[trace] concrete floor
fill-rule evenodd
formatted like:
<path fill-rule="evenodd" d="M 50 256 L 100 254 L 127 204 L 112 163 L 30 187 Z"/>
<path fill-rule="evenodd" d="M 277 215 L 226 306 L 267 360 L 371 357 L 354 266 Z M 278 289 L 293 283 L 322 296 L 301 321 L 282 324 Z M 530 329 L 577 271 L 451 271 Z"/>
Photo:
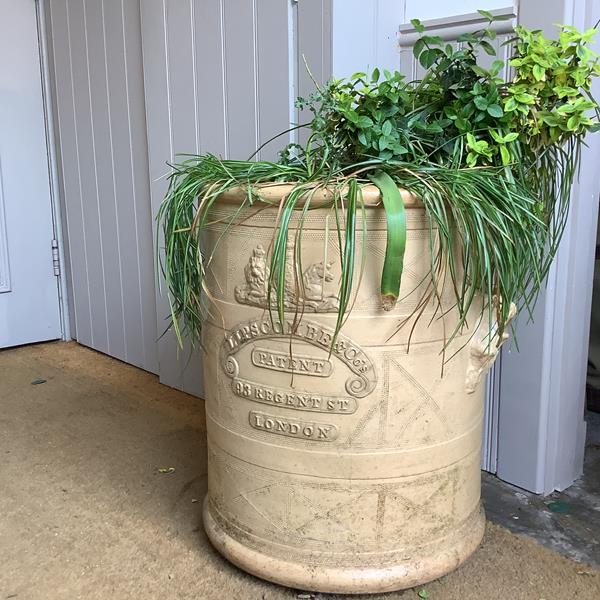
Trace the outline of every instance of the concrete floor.
<path fill-rule="evenodd" d="M 505 527 L 515 533 L 527 535 L 547 547 L 575 560 L 585 562 L 600 570 L 600 413 L 589 412 L 586 416 L 588 430 L 583 476 L 563 492 L 556 492 L 546 497 L 532 494 L 506 483 L 484 472 L 482 483 L 482 494 L 487 516 L 489 520 Z"/>
<path fill-rule="evenodd" d="M 0 599 L 35 600 L 155 599 L 264 600 L 325 597 L 273 585 L 242 573 L 219 556 L 210 546 L 201 528 L 200 503 L 206 489 L 206 456 L 203 402 L 158 384 L 156 377 L 71 343 L 55 343 L 0 351 L 0 549 Z M 453 573 L 422 588 L 373 597 L 382 599 L 485 600 L 598 600 L 600 596 L 600 570 L 569 559 L 494 524 L 489 523 L 483 545 L 465 565 Z"/>

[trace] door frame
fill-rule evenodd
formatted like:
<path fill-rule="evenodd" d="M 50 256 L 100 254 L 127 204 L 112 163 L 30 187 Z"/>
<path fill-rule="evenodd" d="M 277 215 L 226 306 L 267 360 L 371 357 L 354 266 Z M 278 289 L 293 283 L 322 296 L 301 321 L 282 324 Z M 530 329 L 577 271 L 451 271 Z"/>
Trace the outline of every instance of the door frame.
<path fill-rule="evenodd" d="M 65 229 L 63 225 L 63 206 L 59 175 L 58 155 L 56 151 L 57 143 L 57 132 L 55 128 L 54 105 L 52 94 L 52 80 L 48 50 L 50 31 L 46 4 L 50 0 L 33 0 L 35 4 L 38 39 L 38 47 L 41 71 L 40 73 L 44 116 L 46 145 L 53 234 L 58 246 L 53 250 L 58 261 L 60 273 L 57 277 L 57 291 L 59 298 L 60 322 L 63 342 L 72 339 L 71 334 L 69 280 L 69 272 L 70 266 L 66 259 L 65 252 Z"/>

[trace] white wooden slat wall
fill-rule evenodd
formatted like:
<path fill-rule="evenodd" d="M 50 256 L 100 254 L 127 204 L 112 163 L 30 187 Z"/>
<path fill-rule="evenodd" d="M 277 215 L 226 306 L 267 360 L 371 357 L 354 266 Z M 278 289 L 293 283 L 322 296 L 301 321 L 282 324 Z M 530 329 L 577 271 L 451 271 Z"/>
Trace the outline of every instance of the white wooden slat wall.
<path fill-rule="evenodd" d="M 67 263 L 73 335 L 79 342 L 160 375 L 162 382 L 201 396 L 202 388 L 200 359 L 187 348 L 179 350 L 172 334 L 162 335 L 168 323 L 168 302 L 154 276 L 154 217 L 166 190 L 168 165 L 179 154 L 212 152 L 224 157 L 247 158 L 262 143 L 298 119 L 291 106 L 296 93 L 309 94 L 313 86 L 304 69 L 304 55 L 317 81 L 325 82 L 331 74 L 331 0 L 252 0 L 245 2 L 234 0 L 39 0 L 47 3 L 47 24 L 63 211 L 66 223 Z M 272 159 L 293 134 L 264 147 L 257 158 Z"/>
<path fill-rule="evenodd" d="M 151 192 L 153 213 L 157 211 L 166 190 L 167 163 L 175 159 L 177 154 L 211 152 L 224 157 L 242 159 L 249 157 L 259 145 L 277 133 L 290 127 L 290 101 L 296 88 L 301 93 L 309 93 L 309 87 L 301 56 L 305 55 L 316 79 L 321 82 L 329 78 L 331 71 L 331 0 L 303 0 L 299 3 L 282 0 L 163 0 L 141 3 L 141 10 Z M 190 352 L 189 347 L 179 352 L 173 335 L 167 333 L 158 343 L 161 382 L 198 395 L 202 394 L 200 354 Z M 163 327 L 169 310 L 164 290 L 156 289 L 159 330 Z M 280 138 L 260 152 L 259 159 L 273 159 L 288 139 Z"/>
<path fill-rule="evenodd" d="M 333 71 L 332 61 L 333 31 L 333 11 L 332 0 L 299 0 L 295 5 L 295 9 L 293 13 L 295 42 L 294 46 L 296 55 L 294 59 L 295 75 L 294 79 L 296 86 L 297 96 L 306 97 L 315 89 L 313 78 L 320 85 L 325 83 L 331 78 Z M 306 115 L 295 111 L 296 123 L 307 123 L 313 117 L 310 113 Z M 302 129 L 299 133 L 297 141 L 302 144 L 306 142 L 309 134 L 308 130 Z M 311 70 L 309 74 L 307 67 Z"/>
<path fill-rule="evenodd" d="M 143 82 L 139 2 L 127 0 L 47 0 L 47 32 L 51 74 L 54 84 L 53 92 L 59 167 L 69 274 L 72 334 L 81 343 L 153 372 L 157 372 L 155 284 Z"/>

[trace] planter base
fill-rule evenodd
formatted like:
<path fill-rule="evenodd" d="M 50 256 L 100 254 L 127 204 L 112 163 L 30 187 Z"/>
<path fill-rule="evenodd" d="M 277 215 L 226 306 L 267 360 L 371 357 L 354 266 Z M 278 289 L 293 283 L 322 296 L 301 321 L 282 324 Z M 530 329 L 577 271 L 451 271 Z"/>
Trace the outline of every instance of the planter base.
<path fill-rule="evenodd" d="M 304 552 L 300 549 L 272 544 L 273 555 L 254 549 L 252 537 L 222 520 L 213 506 L 206 497 L 203 509 L 204 527 L 213 546 L 226 558 L 240 568 L 263 579 L 292 588 L 327 593 L 359 594 L 388 592 L 414 587 L 438 578 L 457 568 L 476 550 L 483 536 L 485 525 L 484 511 L 480 506 L 449 536 L 432 544 L 391 553 L 381 553 L 380 557 L 370 554 L 363 557 L 371 566 L 361 567 L 361 554 L 339 555 L 338 567 L 331 566 L 331 553 L 322 552 L 328 557 L 327 566 L 323 566 L 319 555 L 313 552 Z"/>

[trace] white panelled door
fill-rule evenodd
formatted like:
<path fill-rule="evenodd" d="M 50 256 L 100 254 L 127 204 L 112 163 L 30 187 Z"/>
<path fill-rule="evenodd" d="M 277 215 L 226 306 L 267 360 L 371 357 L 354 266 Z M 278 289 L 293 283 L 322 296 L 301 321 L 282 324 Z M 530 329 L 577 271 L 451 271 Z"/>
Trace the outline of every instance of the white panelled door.
<path fill-rule="evenodd" d="M 0 0 L 0 348 L 61 337 L 58 283 L 53 266 L 53 225 L 39 49 L 35 0 Z"/>

